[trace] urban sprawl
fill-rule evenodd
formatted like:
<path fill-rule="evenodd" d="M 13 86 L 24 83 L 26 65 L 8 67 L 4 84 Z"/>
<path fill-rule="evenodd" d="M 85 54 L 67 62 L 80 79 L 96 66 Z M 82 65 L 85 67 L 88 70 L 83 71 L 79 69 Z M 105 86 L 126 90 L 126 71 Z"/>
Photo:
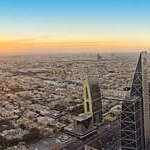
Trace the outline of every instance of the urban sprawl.
<path fill-rule="evenodd" d="M 0 150 L 121 150 L 146 150 L 150 141 L 149 116 L 148 87 L 150 62 L 145 68 L 146 52 L 142 52 L 139 58 L 139 53 L 104 53 L 100 54 L 88 53 L 35 55 L 0 56 L 0 129 Z M 149 59 L 149 54 L 146 55 Z"/>

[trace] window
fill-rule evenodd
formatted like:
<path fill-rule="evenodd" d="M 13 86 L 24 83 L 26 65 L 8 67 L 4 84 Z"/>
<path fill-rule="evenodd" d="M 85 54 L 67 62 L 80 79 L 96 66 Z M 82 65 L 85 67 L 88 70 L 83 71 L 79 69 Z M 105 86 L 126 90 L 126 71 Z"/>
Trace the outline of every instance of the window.
<path fill-rule="evenodd" d="M 86 88 L 86 100 L 90 99 L 89 98 L 87 86 Z"/>
<path fill-rule="evenodd" d="M 90 111 L 89 102 L 86 102 L 87 108 L 87 112 L 89 112 Z"/>

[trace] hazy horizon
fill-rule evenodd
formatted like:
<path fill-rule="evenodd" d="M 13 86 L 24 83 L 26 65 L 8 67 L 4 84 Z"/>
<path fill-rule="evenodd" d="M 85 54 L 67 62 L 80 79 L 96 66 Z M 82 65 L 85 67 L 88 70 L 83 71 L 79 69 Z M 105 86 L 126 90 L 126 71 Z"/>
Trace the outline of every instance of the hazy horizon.
<path fill-rule="evenodd" d="M 69 55 L 67 56 L 72 55 L 81 55 L 81 56 L 85 54 L 89 55 L 92 54 L 90 55 L 95 55 L 95 56 L 99 53 L 101 55 L 106 54 L 110 55 L 108 54 L 137 54 L 137 55 L 143 50 L 137 50 L 121 51 L 122 50 L 118 51 L 96 51 L 96 50 L 94 51 L 90 50 L 92 51 L 83 50 L 85 51 L 80 50 L 82 51 L 74 51 L 70 50 L 68 51 L 54 51 L 56 52 L 52 51 L 54 52 L 47 51 L 41 52 L 42 51 L 29 52 L 25 51 L 17 52 L 8 52 L 0 53 L 0 56 L 26 56 L 30 55 L 28 56 L 32 55 L 30 56 L 34 55 L 32 56 L 41 55 L 53 55 L 51 56 L 56 55 L 56 56 L 59 55 L 57 56 L 61 55 L 59 56 L 63 55 L 61 56 L 66 55 L 66 56 Z M 149 55 L 149 51 L 146 50 L 148 53 Z"/>

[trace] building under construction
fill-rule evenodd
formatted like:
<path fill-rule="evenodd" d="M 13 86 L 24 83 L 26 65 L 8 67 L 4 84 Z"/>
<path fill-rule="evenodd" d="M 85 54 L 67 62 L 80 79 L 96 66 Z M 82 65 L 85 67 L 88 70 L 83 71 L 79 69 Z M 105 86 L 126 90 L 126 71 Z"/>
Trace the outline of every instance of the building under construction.
<path fill-rule="evenodd" d="M 93 116 L 93 120 L 94 124 L 98 124 L 102 122 L 102 105 L 100 89 L 99 84 L 99 80 L 97 76 L 90 76 L 84 81 L 83 85 L 84 93 L 84 108 L 85 114 L 91 115 Z"/>
<path fill-rule="evenodd" d="M 145 150 L 148 146 L 150 142 L 150 106 L 148 89 L 147 74 L 147 65 L 146 52 L 141 52 L 136 69 L 134 76 L 130 96 L 126 97 L 122 104 L 121 121 L 121 150 Z"/>

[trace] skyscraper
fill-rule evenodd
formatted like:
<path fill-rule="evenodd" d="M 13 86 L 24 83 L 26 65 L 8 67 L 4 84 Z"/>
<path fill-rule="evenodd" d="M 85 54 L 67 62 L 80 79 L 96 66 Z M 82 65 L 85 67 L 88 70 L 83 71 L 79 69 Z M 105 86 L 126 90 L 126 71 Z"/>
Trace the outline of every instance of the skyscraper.
<path fill-rule="evenodd" d="M 127 96 L 126 98 L 122 104 L 121 121 L 121 146 L 122 150 L 142 150 L 146 148 L 150 142 L 150 105 L 148 91 L 147 72 L 147 65 L 146 67 L 147 61 L 146 56 L 146 52 L 141 52 L 136 69 L 134 76 L 130 95 L 127 99 Z"/>
<path fill-rule="evenodd" d="M 101 56 L 98 52 L 97 54 L 97 61 L 100 61 L 101 60 Z"/>
<path fill-rule="evenodd" d="M 94 76 L 90 76 L 85 80 L 84 81 L 83 85 L 84 93 L 84 110 L 86 114 L 91 115 L 93 116 L 93 120 L 94 124 L 99 124 L 102 120 L 102 108 L 101 95 L 100 90 L 98 77 Z"/>

